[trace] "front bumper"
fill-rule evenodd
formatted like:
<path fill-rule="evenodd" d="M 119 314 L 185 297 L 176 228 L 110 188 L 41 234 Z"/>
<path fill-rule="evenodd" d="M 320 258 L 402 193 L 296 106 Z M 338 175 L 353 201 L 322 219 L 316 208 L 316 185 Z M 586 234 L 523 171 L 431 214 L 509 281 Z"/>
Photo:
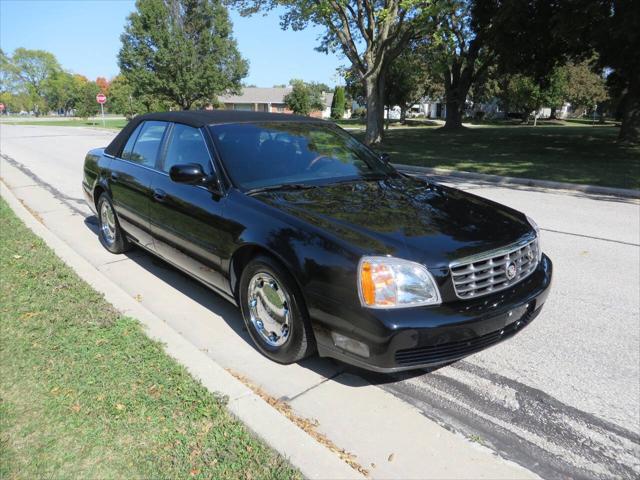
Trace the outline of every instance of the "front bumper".
<path fill-rule="evenodd" d="M 527 326 L 540 312 L 549 292 L 552 276 L 552 261 L 544 255 L 535 271 L 523 281 L 506 290 L 473 300 L 462 300 L 434 306 L 391 310 L 362 309 L 355 318 L 354 311 L 344 312 L 349 321 L 341 324 L 326 318 L 315 318 L 313 323 L 319 354 L 337 359 L 373 371 L 386 372 L 435 367 L 453 362 L 510 338 Z M 368 345 L 370 355 L 366 358 L 335 346 L 331 336 L 331 330 Z"/>

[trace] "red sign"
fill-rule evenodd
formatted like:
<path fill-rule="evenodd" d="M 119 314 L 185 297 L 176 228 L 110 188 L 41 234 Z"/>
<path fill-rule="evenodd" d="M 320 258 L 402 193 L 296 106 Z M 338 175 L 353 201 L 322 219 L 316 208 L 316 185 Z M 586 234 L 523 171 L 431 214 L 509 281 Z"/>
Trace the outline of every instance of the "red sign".
<path fill-rule="evenodd" d="M 5 107 L 6 106 L 2 103 L 0 103 L 0 112 L 4 111 Z"/>
<path fill-rule="evenodd" d="M 103 104 L 106 103 L 107 99 L 107 98 L 104 94 L 100 93 L 96 95 L 96 100 L 99 104 Z"/>

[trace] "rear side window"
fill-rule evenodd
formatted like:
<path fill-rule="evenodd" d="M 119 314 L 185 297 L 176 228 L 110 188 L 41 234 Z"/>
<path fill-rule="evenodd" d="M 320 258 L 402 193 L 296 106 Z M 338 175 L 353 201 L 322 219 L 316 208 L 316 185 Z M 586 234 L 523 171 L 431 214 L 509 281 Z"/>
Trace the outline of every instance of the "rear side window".
<path fill-rule="evenodd" d="M 122 153 L 121 158 L 128 160 L 132 159 L 131 158 L 131 153 L 134 147 L 135 141 L 139 134 L 143 124 L 140 124 L 129 137 L 126 143 Z"/>
<path fill-rule="evenodd" d="M 137 137 L 127 160 L 149 167 L 155 167 L 156 161 L 167 125 L 166 122 L 148 121 L 141 124 L 141 129 Z M 125 153 L 128 147 L 125 146 Z"/>
<path fill-rule="evenodd" d="M 212 174 L 212 171 L 208 149 L 203 137 L 198 129 L 180 124 L 175 124 L 168 145 L 167 151 L 163 165 L 163 171 L 168 172 L 173 165 L 182 164 L 194 163 L 200 165 L 205 173 Z"/>

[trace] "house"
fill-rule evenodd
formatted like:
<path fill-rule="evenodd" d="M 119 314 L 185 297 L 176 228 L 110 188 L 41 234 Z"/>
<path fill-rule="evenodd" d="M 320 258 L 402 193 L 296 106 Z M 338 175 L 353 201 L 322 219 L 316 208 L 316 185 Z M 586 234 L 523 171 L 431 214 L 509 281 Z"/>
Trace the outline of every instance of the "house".
<path fill-rule="evenodd" d="M 270 88 L 252 87 L 244 87 L 240 95 L 229 94 L 220 96 L 219 101 L 223 106 L 224 109 L 235 110 L 256 111 L 274 113 L 294 113 L 285 106 L 284 98 L 293 89 L 290 87 L 274 87 Z M 333 98 L 333 93 L 329 93 L 323 92 L 324 102 L 325 108 L 321 111 L 315 111 L 311 112 L 310 116 L 318 118 L 329 118 L 331 113 L 331 105 Z"/>

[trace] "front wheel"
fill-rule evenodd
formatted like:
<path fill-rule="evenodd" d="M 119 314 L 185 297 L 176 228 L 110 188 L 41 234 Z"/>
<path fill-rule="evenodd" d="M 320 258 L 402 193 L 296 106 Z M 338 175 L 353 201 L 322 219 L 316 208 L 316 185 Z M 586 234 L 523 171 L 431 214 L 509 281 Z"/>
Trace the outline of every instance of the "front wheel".
<path fill-rule="evenodd" d="M 97 206 L 99 227 L 99 235 L 100 241 L 105 248 L 112 253 L 117 254 L 123 253 L 130 249 L 130 244 L 119 224 L 111 199 L 107 193 L 102 193 L 99 198 Z"/>
<path fill-rule="evenodd" d="M 244 269 L 240 281 L 239 299 L 245 324 L 255 344 L 264 355 L 278 363 L 289 364 L 300 360 L 311 354 L 315 349 L 315 342 L 306 311 L 298 288 L 290 274 L 271 258 L 266 256 L 260 256 L 251 261 Z"/>

